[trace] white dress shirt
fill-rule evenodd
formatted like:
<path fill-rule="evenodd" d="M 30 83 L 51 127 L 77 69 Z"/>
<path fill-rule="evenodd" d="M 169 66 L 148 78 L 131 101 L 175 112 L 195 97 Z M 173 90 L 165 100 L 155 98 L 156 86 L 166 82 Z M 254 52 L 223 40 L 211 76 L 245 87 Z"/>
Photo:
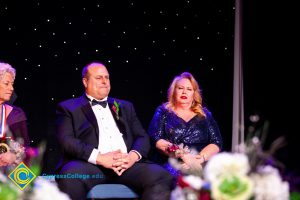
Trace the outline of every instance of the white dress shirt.
<path fill-rule="evenodd" d="M 98 149 L 93 149 L 93 150 L 88 160 L 88 162 L 95 164 L 96 164 L 96 161 L 98 153 L 104 154 L 113 151 L 120 149 L 122 153 L 127 153 L 127 148 L 124 141 L 123 136 L 123 135 L 119 130 L 113 117 L 108 105 L 104 108 L 100 105 L 93 105 L 92 109 L 96 117 L 99 130 L 99 138 Z M 88 95 L 86 96 L 92 101 L 94 98 Z M 107 97 L 102 100 L 102 101 L 107 100 Z"/>
<path fill-rule="evenodd" d="M 99 138 L 98 149 L 93 149 L 93 150 L 88 160 L 88 162 L 95 164 L 96 164 L 96 160 L 99 153 L 102 154 L 107 153 L 112 151 L 121 150 L 122 153 L 128 153 L 127 147 L 124 141 L 123 136 L 123 135 L 119 130 L 114 119 L 110 110 L 109 105 L 107 105 L 104 109 L 101 105 L 93 105 L 92 109 L 96 117 L 99 131 Z M 88 95 L 87 96 L 91 101 L 94 99 L 98 101 L 100 100 L 98 100 Z M 138 152 L 133 150 L 134 152 L 138 154 L 140 161 L 141 157 L 141 156 Z M 100 101 L 106 101 L 107 97 L 102 100 Z"/>

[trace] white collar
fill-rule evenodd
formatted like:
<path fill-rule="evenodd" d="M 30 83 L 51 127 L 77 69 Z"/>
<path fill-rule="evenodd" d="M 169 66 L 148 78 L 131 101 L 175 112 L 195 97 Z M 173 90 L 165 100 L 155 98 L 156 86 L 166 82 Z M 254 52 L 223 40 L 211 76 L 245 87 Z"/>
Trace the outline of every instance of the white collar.
<path fill-rule="evenodd" d="M 98 101 L 107 101 L 108 97 L 107 96 L 104 98 L 100 100 L 97 99 L 87 94 L 86 95 L 90 100 L 91 101 L 95 100 L 94 99 Z"/>

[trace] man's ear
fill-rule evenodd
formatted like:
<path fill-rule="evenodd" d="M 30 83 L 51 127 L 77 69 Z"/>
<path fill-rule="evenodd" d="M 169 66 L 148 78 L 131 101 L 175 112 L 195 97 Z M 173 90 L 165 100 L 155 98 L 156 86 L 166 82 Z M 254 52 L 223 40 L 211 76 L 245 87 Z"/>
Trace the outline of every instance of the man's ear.
<path fill-rule="evenodd" d="M 87 87 L 87 78 L 83 78 L 82 81 L 85 88 Z"/>

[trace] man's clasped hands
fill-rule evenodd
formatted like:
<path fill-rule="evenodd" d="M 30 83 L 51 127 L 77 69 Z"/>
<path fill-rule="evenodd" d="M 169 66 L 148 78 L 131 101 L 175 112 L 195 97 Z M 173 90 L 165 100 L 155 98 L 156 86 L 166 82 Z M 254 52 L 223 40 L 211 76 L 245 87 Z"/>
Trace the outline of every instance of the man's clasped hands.
<path fill-rule="evenodd" d="M 131 151 L 128 153 L 122 153 L 121 150 L 117 150 L 115 151 L 114 151 L 102 154 L 99 153 L 97 157 L 97 164 L 109 169 L 111 169 L 119 176 L 121 176 L 123 172 L 130 168 L 133 164 L 139 160 L 139 158 L 138 154 L 133 151 Z"/>

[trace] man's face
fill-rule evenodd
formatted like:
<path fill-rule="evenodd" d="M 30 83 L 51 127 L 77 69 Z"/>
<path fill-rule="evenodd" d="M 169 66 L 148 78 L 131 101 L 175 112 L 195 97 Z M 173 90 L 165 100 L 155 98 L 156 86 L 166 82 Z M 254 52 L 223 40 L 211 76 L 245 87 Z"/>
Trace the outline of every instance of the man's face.
<path fill-rule="evenodd" d="M 110 85 L 109 74 L 105 66 L 100 64 L 94 64 L 88 68 L 87 78 L 83 78 L 83 83 L 87 94 L 95 98 L 96 99 L 100 100 L 108 96 L 108 95 L 110 91 Z"/>
<path fill-rule="evenodd" d="M 0 81 L 0 103 L 2 103 L 10 100 L 12 94 L 14 89 L 13 87 L 14 81 L 13 76 L 9 73 L 5 73 Z"/>

